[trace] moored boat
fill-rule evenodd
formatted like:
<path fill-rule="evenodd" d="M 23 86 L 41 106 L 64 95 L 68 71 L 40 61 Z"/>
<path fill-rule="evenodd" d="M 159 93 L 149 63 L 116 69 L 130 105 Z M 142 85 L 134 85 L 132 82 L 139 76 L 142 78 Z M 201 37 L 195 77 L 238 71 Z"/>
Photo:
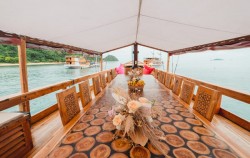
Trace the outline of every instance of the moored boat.
<path fill-rule="evenodd" d="M 65 68 L 72 69 L 82 69 L 91 67 L 91 66 L 90 62 L 83 57 L 76 57 L 72 56 L 68 56 L 64 58 L 66 59 L 66 61 L 64 65 Z"/>

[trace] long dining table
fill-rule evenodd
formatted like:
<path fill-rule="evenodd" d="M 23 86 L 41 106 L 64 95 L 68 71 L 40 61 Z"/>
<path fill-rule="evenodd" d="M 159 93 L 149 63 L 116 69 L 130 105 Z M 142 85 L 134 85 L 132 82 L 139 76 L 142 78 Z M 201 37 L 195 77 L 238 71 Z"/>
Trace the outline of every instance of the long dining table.
<path fill-rule="evenodd" d="M 112 118 L 108 114 L 108 112 L 116 102 L 112 95 L 112 88 L 119 87 L 127 91 L 128 91 L 127 81 L 128 77 L 124 75 L 118 75 L 104 90 L 102 97 L 91 106 L 70 131 L 48 155 L 48 157 L 65 157 L 76 158 L 80 157 L 101 158 L 124 158 L 128 157 L 139 158 L 155 157 L 156 158 L 164 157 L 149 141 L 144 147 L 136 148 L 140 145 L 131 144 L 126 138 L 114 137 L 116 129 L 112 122 Z M 239 157 L 237 153 L 224 141 L 212 131 L 205 126 L 204 123 L 191 112 L 180 102 L 178 98 L 173 96 L 170 92 L 151 75 L 143 75 L 142 78 L 145 82 L 145 86 L 143 91 L 140 95 L 150 100 L 154 100 L 155 102 L 154 106 L 162 106 L 162 110 L 160 116 L 155 118 L 153 122 L 156 128 L 164 135 L 164 139 L 160 141 L 170 157 L 189 158 L 199 157 L 200 158 L 213 157 L 230 158 Z"/>

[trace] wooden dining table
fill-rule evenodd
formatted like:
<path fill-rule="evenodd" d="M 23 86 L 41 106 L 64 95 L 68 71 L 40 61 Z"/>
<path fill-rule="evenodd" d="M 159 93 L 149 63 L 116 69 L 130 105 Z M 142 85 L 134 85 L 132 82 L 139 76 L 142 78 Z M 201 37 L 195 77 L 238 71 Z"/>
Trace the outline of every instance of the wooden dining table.
<path fill-rule="evenodd" d="M 240 157 L 230 146 L 211 130 L 205 126 L 205 124 L 184 106 L 181 101 L 168 90 L 151 75 L 145 75 L 141 77 L 145 82 L 145 86 L 142 93 L 136 94 L 145 97 L 150 100 L 154 100 L 155 102 L 154 106 L 161 106 L 162 110 L 160 116 L 155 118 L 153 122 L 156 129 L 164 135 L 164 139 L 159 141 L 168 152 L 169 157 L 189 158 L 200 157 L 198 158 L 214 157 L 229 158 Z M 128 77 L 124 75 L 118 75 L 104 90 L 102 97 L 91 106 L 70 131 L 50 153 L 48 153 L 48 157 L 65 157 L 78 158 L 76 157 L 104 158 L 108 157 L 115 158 L 115 157 L 120 158 L 127 157 L 142 158 L 153 157 L 157 158 L 164 157 L 149 141 L 144 147 L 139 147 L 139 145 L 133 144 L 125 138 L 117 137 L 113 137 L 116 130 L 115 126 L 112 123 L 112 118 L 107 114 L 113 105 L 117 104 L 115 100 L 112 96 L 112 88 L 119 87 L 131 94 L 128 89 L 127 84 Z"/>

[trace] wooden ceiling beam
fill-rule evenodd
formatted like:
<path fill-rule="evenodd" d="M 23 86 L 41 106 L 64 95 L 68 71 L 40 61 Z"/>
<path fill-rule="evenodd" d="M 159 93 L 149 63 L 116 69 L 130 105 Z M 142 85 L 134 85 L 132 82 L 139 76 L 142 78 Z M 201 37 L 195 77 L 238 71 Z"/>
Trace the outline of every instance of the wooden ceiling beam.
<path fill-rule="evenodd" d="M 11 33 L 7 33 L 3 31 L 0 30 L 0 43 L 5 44 L 19 45 L 21 40 L 20 39 L 22 38 L 26 40 L 27 46 L 29 46 L 29 44 L 32 44 L 40 46 L 45 46 L 53 48 L 61 48 L 70 50 L 75 51 L 80 51 L 89 54 L 95 54 L 99 55 L 103 53 L 97 51 L 81 48 L 72 46 L 59 43 L 43 40 L 37 38 L 33 38 L 28 36 L 24 36 Z"/>
<path fill-rule="evenodd" d="M 168 51 L 154 47 L 150 46 L 144 44 L 138 43 L 138 45 L 142 46 L 153 49 L 160 51 L 165 52 L 167 53 Z"/>
<path fill-rule="evenodd" d="M 112 49 L 104 52 L 102 54 L 106 53 L 120 49 L 133 45 L 135 43 L 133 43 L 123 46 Z"/>
<path fill-rule="evenodd" d="M 199 52 L 207 50 L 213 50 L 230 49 L 235 49 L 239 48 L 250 47 L 250 35 L 246 35 L 248 36 L 244 36 L 231 39 L 215 42 L 201 45 L 190 47 L 182 49 L 180 49 L 172 51 L 167 51 L 172 55 L 176 55 L 183 54 L 189 52 Z"/>

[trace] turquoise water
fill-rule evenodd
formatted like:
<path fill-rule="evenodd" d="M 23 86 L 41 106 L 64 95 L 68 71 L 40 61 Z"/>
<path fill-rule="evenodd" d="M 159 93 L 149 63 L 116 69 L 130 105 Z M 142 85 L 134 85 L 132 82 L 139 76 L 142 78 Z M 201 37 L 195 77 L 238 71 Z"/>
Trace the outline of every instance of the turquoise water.
<path fill-rule="evenodd" d="M 228 52 L 208 53 L 200 53 L 181 55 L 177 65 L 178 56 L 174 56 L 171 60 L 171 65 L 170 70 L 173 72 L 176 66 L 176 73 L 196 79 L 212 83 L 229 88 L 245 92 L 250 93 L 250 56 L 245 52 L 241 50 Z M 82 76 L 99 71 L 99 68 L 79 69 L 66 69 L 61 65 L 39 65 L 35 66 L 28 66 L 28 74 L 29 90 L 41 87 Z M 0 97 L 20 92 L 19 70 L 18 66 L 13 66 L 9 67 L 0 67 Z M 222 107 L 249 121 L 250 121 L 250 105 L 236 100 L 225 97 L 223 97 L 222 103 Z M 34 114 L 56 103 L 55 92 L 31 101 L 31 113 Z M 109 62 L 103 67 L 106 69 L 113 68 L 119 65 L 119 62 Z M 165 69 L 165 66 L 161 66 L 160 69 Z M 122 58 L 121 62 L 128 59 Z M 10 109 L 13 110 L 17 110 L 17 107 Z M 141 58 L 144 54 L 140 52 Z M 218 58 L 223 60 L 213 60 Z M 118 55 L 114 53 L 113 55 L 116 55 L 120 59 Z M 250 49 L 246 50 L 250 52 Z"/>

